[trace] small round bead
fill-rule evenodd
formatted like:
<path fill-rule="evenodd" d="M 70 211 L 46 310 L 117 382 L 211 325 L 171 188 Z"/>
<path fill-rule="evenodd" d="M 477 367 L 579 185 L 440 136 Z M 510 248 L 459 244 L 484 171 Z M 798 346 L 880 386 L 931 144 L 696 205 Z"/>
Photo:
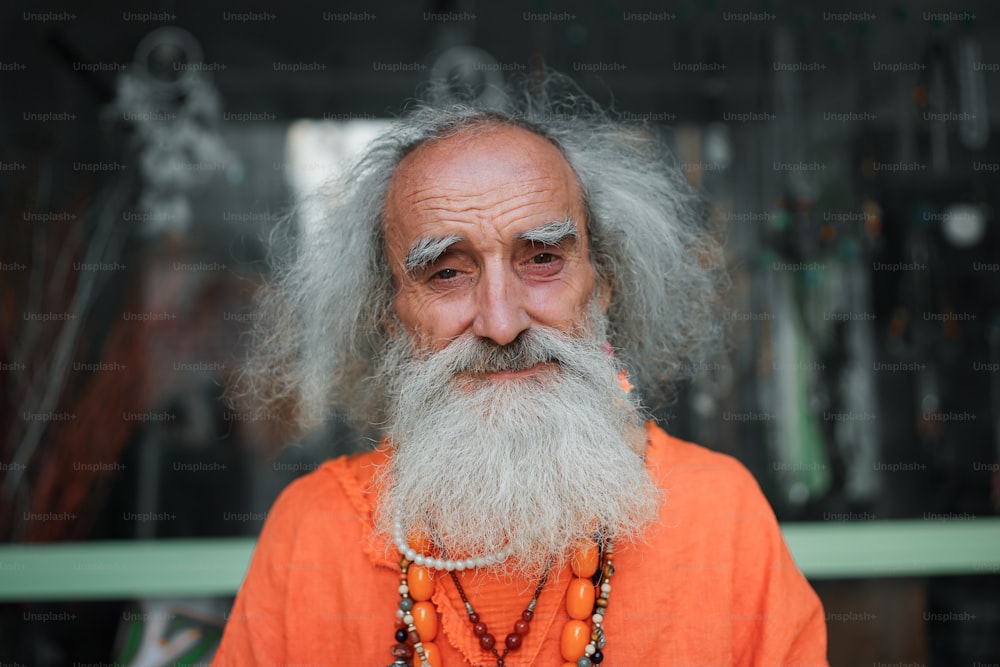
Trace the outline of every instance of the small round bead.
<path fill-rule="evenodd" d="M 604 620 L 604 618 L 603 614 L 594 614 L 592 617 L 592 621 L 596 624 L 602 624 Z"/>
<path fill-rule="evenodd" d="M 485 624 L 478 622 L 474 624 L 473 631 L 475 635 L 481 637 L 487 634 L 487 628 Z"/>
<path fill-rule="evenodd" d="M 588 657 L 593 655 L 596 650 L 596 647 L 591 643 L 592 644 L 588 644 L 585 648 L 585 653 Z"/>
<path fill-rule="evenodd" d="M 533 611 L 529 610 L 524 610 L 521 615 L 523 620 L 529 622 L 533 619 Z"/>
<path fill-rule="evenodd" d="M 495 638 L 490 634 L 484 634 L 479 639 L 481 647 L 487 650 L 492 649 L 495 645 Z"/>
<path fill-rule="evenodd" d="M 604 583 L 601 585 L 601 589 L 603 593 L 609 593 L 611 589 L 611 585 L 608 583 Z"/>
<path fill-rule="evenodd" d="M 403 622 L 409 625 L 413 623 L 413 618 L 412 614 L 408 613 L 404 613 L 403 620 Z"/>
<path fill-rule="evenodd" d="M 577 660 L 577 667 L 592 667 L 592 662 L 588 657 L 584 656 Z"/>
<path fill-rule="evenodd" d="M 412 599 L 407 598 L 400 601 L 399 608 L 404 611 L 408 611 L 412 610 L 414 603 Z"/>
<path fill-rule="evenodd" d="M 477 613 L 473 612 L 468 615 L 471 622 L 475 624 L 475 623 L 479 623 L 480 619 L 479 615 Z"/>
<path fill-rule="evenodd" d="M 402 595 L 407 595 L 409 592 L 409 587 L 405 584 L 403 584 L 398 587 L 398 592 Z"/>
<path fill-rule="evenodd" d="M 395 633 L 395 637 L 396 641 L 401 643 L 406 641 L 408 635 L 407 631 L 402 629 L 398 629 Z"/>
<path fill-rule="evenodd" d="M 421 554 L 417 554 L 415 558 L 413 560 L 416 565 L 420 565 L 421 566 L 425 565 L 426 561 L 426 560 L 425 556 Z"/>
<path fill-rule="evenodd" d="M 515 633 L 510 633 L 505 639 L 505 644 L 507 648 L 511 650 L 515 650 L 520 647 L 522 642 L 522 638 L 519 634 Z"/>
<path fill-rule="evenodd" d="M 598 648 L 591 657 L 591 661 L 596 665 L 602 663 L 604 659 L 604 655 Z"/>
<path fill-rule="evenodd" d="M 520 635 L 525 635 L 528 633 L 530 625 L 527 621 L 523 620 L 517 620 L 514 625 L 514 632 Z"/>

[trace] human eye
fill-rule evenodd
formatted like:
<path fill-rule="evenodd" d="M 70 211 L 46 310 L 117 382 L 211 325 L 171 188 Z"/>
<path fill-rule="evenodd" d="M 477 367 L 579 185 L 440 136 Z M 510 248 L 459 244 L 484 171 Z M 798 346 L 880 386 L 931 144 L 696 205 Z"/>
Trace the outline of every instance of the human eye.
<path fill-rule="evenodd" d="M 443 268 L 431 274 L 430 280 L 434 282 L 447 282 L 453 280 L 458 277 L 459 273 L 457 269 L 451 268 Z"/>

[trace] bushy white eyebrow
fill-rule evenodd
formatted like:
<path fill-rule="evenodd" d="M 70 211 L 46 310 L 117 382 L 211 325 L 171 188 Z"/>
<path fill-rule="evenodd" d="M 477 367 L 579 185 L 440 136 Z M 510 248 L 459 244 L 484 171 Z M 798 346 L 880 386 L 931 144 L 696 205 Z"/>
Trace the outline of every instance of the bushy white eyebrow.
<path fill-rule="evenodd" d="M 576 226 L 572 220 L 568 218 L 566 220 L 549 222 L 533 229 L 527 230 L 519 234 L 517 238 L 521 240 L 553 246 L 558 245 L 568 238 L 579 238 L 579 233 Z"/>
<path fill-rule="evenodd" d="M 434 263 L 453 245 L 464 239 L 460 236 L 453 234 L 445 237 L 428 237 L 417 240 L 408 251 L 405 261 L 406 270 L 411 273 Z"/>

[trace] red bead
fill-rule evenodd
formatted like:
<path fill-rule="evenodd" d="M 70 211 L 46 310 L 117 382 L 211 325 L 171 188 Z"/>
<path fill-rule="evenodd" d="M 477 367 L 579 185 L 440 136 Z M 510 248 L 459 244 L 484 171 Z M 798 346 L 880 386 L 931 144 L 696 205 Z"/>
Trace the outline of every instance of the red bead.
<path fill-rule="evenodd" d="M 528 622 L 523 620 L 517 620 L 514 625 L 514 632 L 522 636 L 528 633 L 529 627 L 530 627 Z"/>
<path fill-rule="evenodd" d="M 490 634 L 485 634 L 480 637 L 480 644 L 484 650 L 488 650 L 492 649 L 495 644 L 495 638 Z"/>
<path fill-rule="evenodd" d="M 527 609 L 523 611 L 521 616 L 524 621 L 529 622 L 533 619 L 533 612 Z"/>
<path fill-rule="evenodd" d="M 470 613 L 469 616 L 470 621 L 475 624 L 475 623 L 479 623 L 480 619 L 478 614 L 476 613 Z"/>
<path fill-rule="evenodd" d="M 408 634 L 408 641 L 412 644 L 420 643 L 421 639 L 417 631 L 410 631 Z"/>
<path fill-rule="evenodd" d="M 516 650 L 521 646 L 522 640 L 521 635 L 514 633 L 512 633 L 507 636 L 505 640 L 505 644 L 509 650 Z"/>
<path fill-rule="evenodd" d="M 487 628 L 485 624 L 476 622 L 474 626 L 473 631 L 475 635 L 481 637 L 486 634 Z"/>

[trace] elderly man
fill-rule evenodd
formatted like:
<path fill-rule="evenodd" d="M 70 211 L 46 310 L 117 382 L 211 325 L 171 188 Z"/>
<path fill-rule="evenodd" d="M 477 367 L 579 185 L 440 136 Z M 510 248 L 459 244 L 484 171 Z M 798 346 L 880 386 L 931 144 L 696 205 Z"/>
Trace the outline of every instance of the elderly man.
<path fill-rule="evenodd" d="M 356 412 L 385 435 L 376 450 L 331 461 L 286 489 L 271 511 L 217 653 L 216 665 L 544 665 L 633 667 L 640 665 L 826 665 L 823 607 L 787 552 L 771 509 L 750 474 L 734 459 L 673 438 L 645 418 L 630 381 L 650 393 L 681 377 L 717 327 L 719 257 L 696 215 L 685 183 L 645 129 L 618 125 L 558 79 L 549 79 L 497 111 L 462 105 L 425 106 L 413 111 L 370 148 L 337 190 L 326 197 L 325 227 L 279 277 L 263 304 L 269 315 L 247 378 L 272 401 L 296 398 L 302 421 L 316 422 L 335 404 Z"/>

